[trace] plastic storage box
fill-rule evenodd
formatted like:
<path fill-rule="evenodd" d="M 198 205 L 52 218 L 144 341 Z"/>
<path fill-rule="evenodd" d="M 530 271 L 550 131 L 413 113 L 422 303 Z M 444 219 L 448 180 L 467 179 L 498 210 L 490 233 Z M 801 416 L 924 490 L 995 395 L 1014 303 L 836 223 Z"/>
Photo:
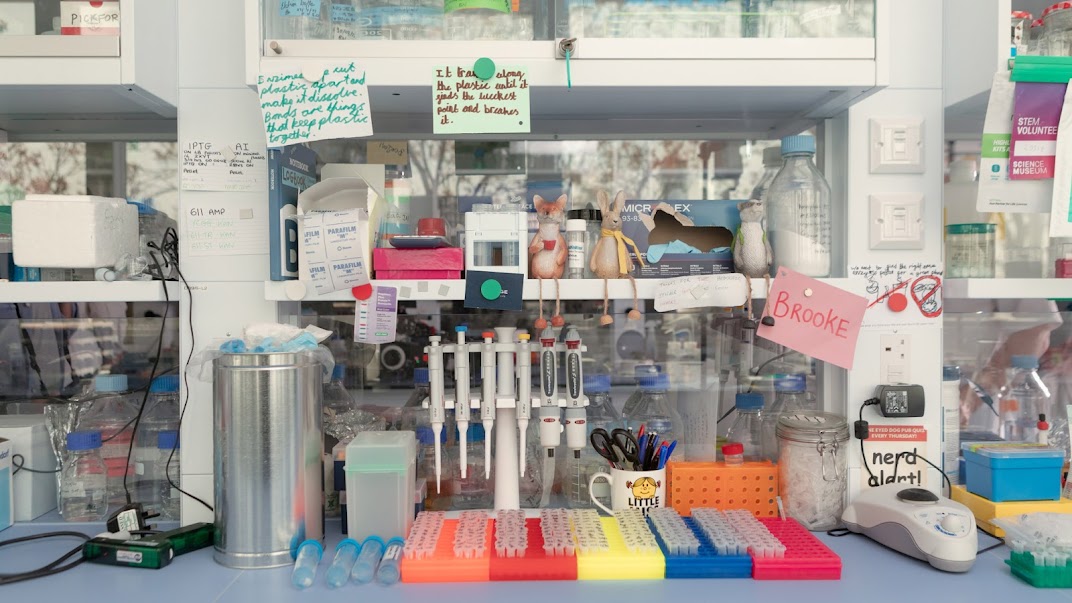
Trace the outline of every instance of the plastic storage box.
<path fill-rule="evenodd" d="M 965 444 L 962 448 L 967 470 L 966 485 L 969 492 L 996 502 L 1042 500 L 1059 500 L 1061 493 L 1061 472 L 1064 460 L 1063 450 L 1047 446 L 1010 444 Z"/>
<path fill-rule="evenodd" d="M 57 502 L 57 483 L 55 473 L 49 473 L 59 467 L 50 442 L 43 413 L 35 415 L 0 415 L 0 438 L 6 439 L 11 443 L 11 455 L 19 454 L 21 465 L 41 472 L 21 471 L 13 477 L 12 486 L 14 493 L 14 521 L 30 521 L 56 508 Z"/>
<path fill-rule="evenodd" d="M 386 540 L 395 537 L 406 538 L 414 519 L 414 506 L 416 475 L 416 456 L 417 448 L 415 434 L 411 431 L 396 432 L 373 431 L 358 433 L 346 449 L 347 536 L 359 541 L 374 535 Z"/>
<path fill-rule="evenodd" d="M 137 255 L 139 243 L 138 209 L 123 199 L 72 195 L 29 195 L 23 200 L 15 201 L 12 206 L 12 229 L 14 260 L 17 265 L 44 268 L 94 268 L 115 266 L 120 257 L 126 254 Z"/>

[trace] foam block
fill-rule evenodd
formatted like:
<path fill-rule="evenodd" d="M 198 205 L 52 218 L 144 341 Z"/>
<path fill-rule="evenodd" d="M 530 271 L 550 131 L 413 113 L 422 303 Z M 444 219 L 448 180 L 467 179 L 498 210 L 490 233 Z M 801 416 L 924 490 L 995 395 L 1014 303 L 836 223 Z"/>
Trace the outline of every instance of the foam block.
<path fill-rule="evenodd" d="M 15 201 L 12 206 L 12 237 L 15 263 L 21 266 L 48 268 L 94 268 L 114 266 L 122 255 L 138 253 L 139 236 L 137 208 L 122 199 L 79 195 L 29 195 L 23 200 Z"/>

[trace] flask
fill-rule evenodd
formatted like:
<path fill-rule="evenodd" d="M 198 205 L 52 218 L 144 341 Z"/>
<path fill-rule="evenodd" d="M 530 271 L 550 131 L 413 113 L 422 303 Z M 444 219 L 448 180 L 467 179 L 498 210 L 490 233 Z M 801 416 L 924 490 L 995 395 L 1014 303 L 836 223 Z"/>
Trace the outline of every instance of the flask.
<path fill-rule="evenodd" d="M 829 185 L 812 160 L 816 150 L 814 137 L 809 135 L 787 136 L 781 140 L 781 153 L 785 163 L 769 186 L 767 203 L 768 231 L 776 264 L 811 277 L 827 277 L 830 273 L 831 217 L 831 193 Z"/>
<path fill-rule="evenodd" d="M 108 507 L 106 468 L 100 452 L 101 446 L 101 434 L 97 431 L 78 431 L 67 434 L 66 445 L 69 456 L 62 469 L 60 495 L 60 511 L 66 521 L 103 521 L 107 515 Z"/>
<path fill-rule="evenodd" d="M 737 417 L 727 434 L 727 442 L 732 443 L 740 443 L 743 447 L 743 460 L 748 462 L 763 460 L 762 430 L 764 398 L 760 393 L 737 393 L 735 402 Z"/>

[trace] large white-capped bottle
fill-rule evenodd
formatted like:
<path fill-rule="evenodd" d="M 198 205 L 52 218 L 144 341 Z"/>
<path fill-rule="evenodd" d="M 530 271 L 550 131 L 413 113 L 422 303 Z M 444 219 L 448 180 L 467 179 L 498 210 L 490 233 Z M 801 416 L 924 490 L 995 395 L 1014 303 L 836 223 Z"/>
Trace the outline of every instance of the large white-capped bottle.
<path fill-rule="evenodd" d="M 767 195 L 768 232 L 772 246 L 775 266 L 781 266 L 812 277 L 826 277 L 830 275 L 831 255 L 831 191 L 829 185 L 814 163 L 816 149 L 814 137 L 809 134 L 784 137 L 781 142 L 781 153 L 785 163 L 770 185 Z"/>

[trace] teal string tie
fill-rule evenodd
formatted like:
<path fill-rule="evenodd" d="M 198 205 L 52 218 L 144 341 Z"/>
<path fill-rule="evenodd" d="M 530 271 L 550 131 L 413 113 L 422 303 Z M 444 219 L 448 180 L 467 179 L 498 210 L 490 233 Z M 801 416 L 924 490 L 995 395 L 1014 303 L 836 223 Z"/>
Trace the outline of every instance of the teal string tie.
<path fill-rule="evenodd" d="M 570 57 L 571 53 L 568 49 L 565 52 L 565 57 L 567 76 L 567 88 L 570 89 L 572 88 L 571 74 L 570 63 Z"/>

